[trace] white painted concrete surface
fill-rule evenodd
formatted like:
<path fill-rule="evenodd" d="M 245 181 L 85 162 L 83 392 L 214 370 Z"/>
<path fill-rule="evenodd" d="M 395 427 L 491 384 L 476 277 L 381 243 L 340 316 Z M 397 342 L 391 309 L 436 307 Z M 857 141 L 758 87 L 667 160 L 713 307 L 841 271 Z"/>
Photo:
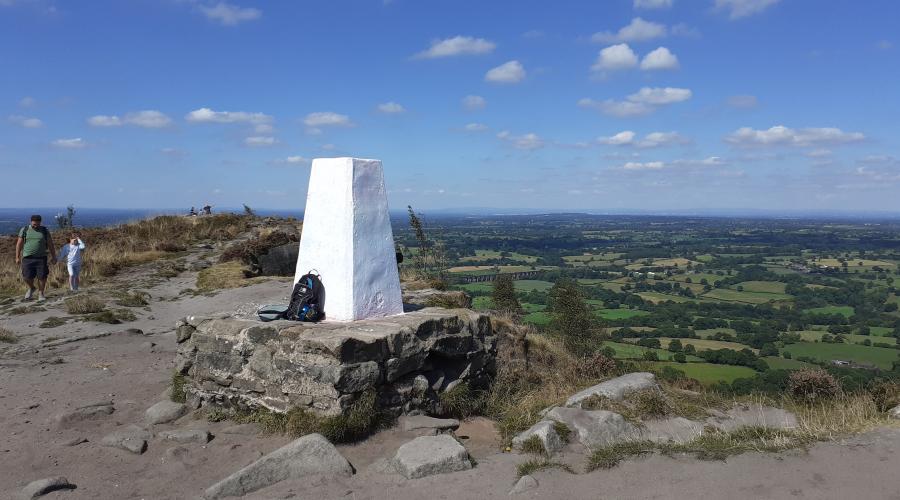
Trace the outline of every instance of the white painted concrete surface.
<path fill-rule="evenodd" d="M 319 158 L 313 159 L 294 284 L 303 275 L 313 269 L 319 272 L 325 290 L 324 311 L 326 320 L 349 321 L 402 314 L 403 309 L 392 229 L 390 222 L 381 161 L 351 158 Z"/>

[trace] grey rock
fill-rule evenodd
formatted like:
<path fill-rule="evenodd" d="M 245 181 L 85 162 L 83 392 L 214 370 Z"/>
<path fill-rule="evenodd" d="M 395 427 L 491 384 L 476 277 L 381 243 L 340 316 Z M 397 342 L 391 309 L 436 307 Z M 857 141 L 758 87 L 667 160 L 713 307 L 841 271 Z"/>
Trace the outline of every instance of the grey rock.
<path fill-rule="evenodd" d="M 577 408 L 555 407 L 546 413 L 546 418 L 566 424 L 582 444 L 589 448 L 603 447 L 618 443 L 636 440 L 641 438 L 640 430 L 617 413 L 602 410 L 590 411 Z"/>
<path fill-rule="evenodd" d="M 125 428 L 113 432 L 103 437 L 100 443 L 104 446 L 120 448 L 135 454 L 142 454 L 147 448 L 147 441 L 153 438 L 151 433 L 135 425 L 130 425 Z"/>
<path fill-rule="evenodd" d="M 295 272 L 299 249 L 299 245 L 297 241 L 270 248 L 267 253 L 257 256 L 261 274 L 269 276 L 293 276 Z"/>
<path fill-rule="evenodd" d="M 427 378 L 422 375 L 417 375 L 413 380 L 413 391 L 419 394 L 423 394 L 429 389 L 430 385 L 428 382 Z"/>
<path fill-rule="evenodd" d="M 720 430 L 730 432 L 743 427 L 761 427 L 786 430 L 797 428 L 798 424 L 796 416 L 792 413 L 783 409 L 757 404 L 739 404 L 727 411 L 724 417 L 710 417 L 706 420 L 707 424 Z"/>
<path fill-rule="evenodd" d="M 20 498 L 27 499 L 37 498 L 51 492 L 64 489 L 75 489 L 76 485 L 69 483 L 65 477 L 59 476 L 37 480 L 30 483 L 21 490 Z"/>
<path fill-rule="evenodd" d="M 206 429 L 185 429 L 183 430 L 164 431 L 157 434 L 160 439 L 182 443 L 196 443 L 207 444 L 213 437 Z"/>
<path fill-rule="evenodd" d="M 545 450 L 548 454 L 553 454 L 565 447 L 565 443 L 556 431 L 554 427 L 554 422 L 549 420 L 542 420 L 527 430 L 519 434 L 513 438 L 512 443 L 514 448 L 521 451 L 524 442 L 535 436 L 539 439 Z"/>
<path fill-rule="evenodd" d="M 438 474 L 467 470 L 472 467 L 467 450 L 452 437 L 445 434 L 440 435 L 419 437 L 401 446 L 394 457 L 393 462 L 397 471 L 408 479 L 413 479 Z"/>
<path fill-rule="evenodd" d="M 239 424 L 226 427 L 217 432 L 223 434 L 236 435 L 255 436 L 260 433 L 260 428 L 258 424 L 249 423 L 251 424 Z"/>
<path fill-rule="evenodd" d="M 205 493 L 207 498 L 214 499 L 230 496 L 241 496 L 282 481 L 289 478 L 294 479 L 310 476 L 350 477 L 354 471 L 348 461 L 340 455 L 334 446 L 319 434 L 311 434 L 300 438 L 264 456 L 208 488 Z"/>
<path fill-rule="evenodd" d="M 184 415 L 187 411 L 187 406 L 181 403 L 177 403 L 172 401 L 161 401 L 148 408 L 145 412 L 145 422 L 149 424 L 164 424 L 175 420 Z"/>
<path fill-rule="evenodd" d="M 83 437 L 76 437 L 60 442 L 59 445 L 62 446 L 69 447 L 78 445 L 89 441 Z"/>
<path fill-rule="evenodd" d="M 455 419 L 441 419 L 421 415 L 417 416 L 401 416 L 399 419 L 399 425 L 403 431 L 409 431 L 423 429 L 434 429 L 439 431 L 454 430 L 458 429 L 460 422 Z"/>
<path fill-rule="evenodd" d="M 888 411 L 889 416 L 895 419 L 900 419 L 900 405 L 899 405 Z"/>
<path fill-rule="evenodd" d="M 180 344 L 184 342 L 189 339 L 195 330 L 193 326 L 185 323 L 177 326 L 176 329 L 176 342 Z"/>
<path fill-rule="evenodd" d="M 519 478 L 519 479 L 510 491 L 508 495 L 514 495 L 523 493 L 537 488 L 539 485 L 538 481 L 531 475 L 526 475 Z"/>
<path fill-rule="evenodd" d="M 80 407 L 68 412 L 57 415 L 55 420 L 59 428 L 64 428 L 69 427 L 83 421 L 92 420 L 114 413 L 114 408 L 111 402 L 103 401 Z"/>
<path fill-rule="evenodd" d="M 704 424 L 681 417 L 674 417 L 661 420 L 652 420 L 644 422 L 643 432 L 645 439 L 658 443 L 669 443 L 684 444 L 692 441 L 700 437 L 703 433 Z"/>
<path fill-rule="evenodd" d="M 636 372 L 627 374 L 601 383 L 581 391 L 571 396 L 566 402 L 565 406 L 574 407 L 580 407 L 581 402 L 595 395 L 604 397 L 615 400 L 622 400 L 629 393 L 649 389 L 659 389 L 653 374 L 646 372 Z"/>

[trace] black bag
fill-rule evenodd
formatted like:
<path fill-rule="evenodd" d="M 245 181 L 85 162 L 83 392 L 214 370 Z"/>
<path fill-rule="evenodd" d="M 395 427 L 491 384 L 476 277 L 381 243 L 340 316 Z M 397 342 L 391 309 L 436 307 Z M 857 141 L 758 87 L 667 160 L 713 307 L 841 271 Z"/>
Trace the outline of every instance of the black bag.
<path fill-rule="evenodd" d="M 284 319 L 299 321 L 314 322 L 319 321 L 323 315 L 320 309 L 319 305 L 323 287 L 319 275 L 311 271 L 301 277 L 294 286 L 291 296 L 290 302 L 286 310 L 283 314 Z"/>

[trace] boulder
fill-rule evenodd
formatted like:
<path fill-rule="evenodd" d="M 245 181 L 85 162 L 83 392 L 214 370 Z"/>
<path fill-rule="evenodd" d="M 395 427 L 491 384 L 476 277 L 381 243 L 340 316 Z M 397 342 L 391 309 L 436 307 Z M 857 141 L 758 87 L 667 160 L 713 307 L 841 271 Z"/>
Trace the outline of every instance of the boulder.
<path fill-rule="evenodd" d="M 145 415 L 145 422 L 149 424 L 164 424 L 175 420 L 184 415 L 187 411 L 187 406 L 181 403 L 177 403 L 172 401 L 160 401 L 146 410 Z"/>
<path fill-rule="evenodd" d="M 20 498 L 25 499 L 32 499 L 37 498 L 53 491 L 65 489 L 75 489 L 76 485 L 69 483 L 65 477 L 59 476 L 37 480 L 30 483 L 21 490 Z"/>
<path fill-rule="evenodd" d="M 230 496 L 241 496 L 272 485 L 289 478 L 294 479 L 311 476 L 332 477 L 349 477 L 354 473 L 350 464 L 329 441 L 319 434 L 308 434 L 266 455 L 208 488 L 205 492 L 206 498 L 215 499 Z"/>
<path fill-rule="evenodd" d="M 599 448 L 622 442 L 637 440 L 641 438 L 641 432 L 637 427 L 626 421 L 623 416 L 613 412 L 601 410 L 589 411 L 577 408 L 555 407 L 546 413 L 546 419 L 553 420 L 566 424 L 582 444 L 589 448 Z"/>
<path fill-rule="evenodd" d="M 743 427 L 766 427 L 766 428 L 787 430 L 796 428 L 798 424 L 796 416 L 792 413 L 783 409 L 757 404 L 739 404 L 724 413 L 724 416 L 714 416 L 707 418 L 706 423 L 711 426 L 726 432 L 730 432 Z"/>
<path fill-rule="evenodd" d="M 699 422 L 694 421 L 681 417 L 674 417 L 666 419 L 645 421 L 643 427 L 643 435 L 645 439 L 658 443 L 667 443 L 684 444 L 692 441 L 700 437 L 703 433 L 703 424 Z"/>
<path fill-rule="evenodd" d="M 446 290 L 438 290 L 431 288 L 416 290 L 402 290 L 402 299 L 407 310 L 416 310 L 428 307 L 438 307 L 450 309 L 459 308 L 471 308 L 471 298 L 465 292 L 457 290 L 448 291 Z"/>
<path fill-rule="evenodd" d="M 55 420 L 59 428 L 66 428 L 83 421 L 96 419 L 110 414 L 114 412 L 114 408 L 112 402 L 106 401 L 89 404 L 85 406 L 79 407 L 71 411 L 57 415 Z"/>
<path fill-rule="evenodd" d="M 551 420 L 542 420 L 527 430 L 519 434 L 513 438 L 512 443 L 514 448 L 521 451 L 524 443 L 528 440 L 535 436 L 539 439 L 547 454 L 553 454 L 565 447 L 565 443 L 554 427 L 554 422 Z"/>
<path fill-rule="evenodd" d="M 268 249 L 267 253 L 259 255 L 257 259 L 261 274 L 269 276 L 293 276 L 296 270 L 299 247 L 298 242 L 292 242 L 274 247 Z"/>
<path fill-rule="evenodd" d="M 135 425 L 130 425 L 125 428 L 115 431 L 103 437 L 100 443 L 104 446 L 120 448 L 135 454 L 142 454 L 147 448 L 147 441 L 153 438 L 151 433 Z"/>
<path fill-rule="evenodd" d="M 212 439 L 212 435 L 205 429 L 187 429 L 183 430 L 162 431 L 157 435 L 160 439 L 182 443 L 197 443 L 206 444 Z"/>
<path fill-rule="evenodd" d="M 454 430 L 458 429 L 460 422 L 455 419 L 441 419 L 420 415 L 416 416 L 401 416 L 399 420 L 400 429 L 404 431 L 423 430 L 421 429 L 440 431 Z"/>
<path fill-rule="evenodd" d="M 899 405 L 888 411 L 889 416 L 895 419 L 900 419 L 900 405 Z"/>
<path fill-rule="evenodd" d="M 636 372 L 627 374 L 601 383 L 581 391 L 571 396 L 566 402 L 565 406 L 572 407 L 579 407 L 583 401 L 593 396 L 602 396 L 614 400 L 622 400 L 628 393 L 649 389 L 659 389 L 653 374 L 646 372 Z"/>
<path fill-rule="evenodd" d="M 510 491 L 508 495 L 515 495 L 527 492 L 536 488 L 540 485 L 538 482 L 533 476 L 529 475 L 524 475 L 518 480 Z"/>
<path fill-rule="evenodd" d="M 401 446 L 394 457 L 393 462 L 394 466 L 398 472 L 408 479 L 420 478 L 432 475 L 467 470 L 472 467 L 467 450 L 451 436 L 444 434 L 440 435 L 419 437 Z"/>

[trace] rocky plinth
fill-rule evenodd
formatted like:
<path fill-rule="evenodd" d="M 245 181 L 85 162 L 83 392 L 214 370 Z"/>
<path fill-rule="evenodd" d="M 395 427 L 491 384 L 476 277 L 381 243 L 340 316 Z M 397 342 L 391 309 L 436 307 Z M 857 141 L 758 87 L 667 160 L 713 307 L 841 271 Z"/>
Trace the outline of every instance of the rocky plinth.
<path fill-rule="evenodd" d="M 179 343 L 176 368 L 185 378 L 184 390 L 190 407 L 210 404 L 223 407 L 260 408 L 281 412 L 297 407 L 325 415 L 342 414 L 364 391 L 375 390 L 379 409 L 395 415 L 416 410 L 433 413 L 439 410 L 439 393 L 464 382 L 477 386 L 486 383 L 495 373 L 497 340 L 489 317 L 470 310 L 426 308 L 418 311 L 391 317 L 349 322 L 304 323 L 287 321 L 262 322 L 229 318 L 189 317 L 178 322 L 176 336 Z"/>

